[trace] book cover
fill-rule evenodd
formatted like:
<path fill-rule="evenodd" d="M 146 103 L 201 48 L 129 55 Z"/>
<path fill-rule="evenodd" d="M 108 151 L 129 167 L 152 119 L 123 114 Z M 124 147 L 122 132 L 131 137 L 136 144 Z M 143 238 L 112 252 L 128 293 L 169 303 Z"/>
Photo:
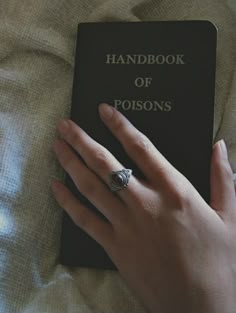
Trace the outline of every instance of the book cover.
<path fill-rule="evenodd" d="M 213 140 L 213 132 L 217 31 L 216 26 L 208 21 L 196 20 L 192 21 L 103 22 L 87 23 L 79 23 L 78 29 L 71 113 L 71 119 L 88 133 L 91 137 L 104 146 L 127 168 L 132 168 L 134 176 L 143 177 L 141 172 L 134 163 L 125 153 L 121 145 L 103 123 L 98 114 L 98 105 L 103 102 L 113 105 L 120 111 L 141 131 L 150 138 L 156 147 L 195 187 L 208 204 L 210 200 L 210 168 Z M 64 210 L 63 215 L 61 239 L 60 260 L 63 265 L 90 267 L 105 269 L 117 269 L 101 246 L 74 223 Z M 79 200 L 95 213 L 105 218 L 77 189 L 69 175 L 66 173 L 65 184 Z"/>

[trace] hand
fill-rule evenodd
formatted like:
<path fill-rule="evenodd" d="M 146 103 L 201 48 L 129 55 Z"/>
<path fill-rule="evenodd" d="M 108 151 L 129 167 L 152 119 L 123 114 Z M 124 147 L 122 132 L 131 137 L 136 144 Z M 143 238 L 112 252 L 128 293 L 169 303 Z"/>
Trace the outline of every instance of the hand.
<path fill-rule="evenodd" d="M 219 141 L 213 148 L 211 168 L 211 201 L 209 206 L 193 186 L 155 147 L 146 136 L 139 131 L 119 112 L 113 108 L 105 114 L 106 105 L 99 105 L 99 111 L 104 123 L 121 143 L 129 157 L 133 159 L 144 174 L 146 179 L 141 180 L 132 175 L 128 187 L 114 193 L 108 188 L 110 171 L 124 168 L 109 151 L 95 141 L 78 126 L 70 120 L 66 131 L 61 133 L 64 140 L 59 148 L 55 149 L 59 162 L 73 180 L 80 192 L 104 214 L 109 222 L 103 220 L 81 204 L 62 183 L 54 191 L 55 197 L 61 207 L 65 209 L 76 224 L 102 245 L 127 283 L 136 293 L 151 313 L 216 313 L 234 313 L 236 305 L 236 199 L 233 181 L 233 173 L 227 158 L 223 158 Z M 79 160 L 67 143 L 71 145 L 83 158 L 86 166 Z"/>

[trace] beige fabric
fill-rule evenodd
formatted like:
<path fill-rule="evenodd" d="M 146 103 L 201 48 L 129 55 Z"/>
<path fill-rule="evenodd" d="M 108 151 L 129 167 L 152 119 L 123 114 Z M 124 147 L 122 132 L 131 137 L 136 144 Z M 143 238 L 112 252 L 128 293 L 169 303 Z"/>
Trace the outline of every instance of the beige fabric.
<path fill-rule="evenodd" d="M 59 119 L 70 116 L 71 95 L 77 25 L 80 22 L 105 21 L 128 21 L 206 19 L 215 23 L 219 30 L 219 37 L 217 65 L 216 101 L 214 135 L 214 141 L 224 138 L 229 150 L 230 161 L 235 173 L 236 169 L 236 75 L 235 67 L 236 59 L 236 13 L 235 0 L 231 0 L 227 3 L 222 0 L 118 0 L 49 0 L 0 0 L 0 7 L 0 313 L 48 313 L 78 313 L 126 313 L 130 312 L 141 313 L 146 312 L 143 306 L 116 272 L 95 270 L 79 268 L 73 269 L 58 264 L 58 256 L 62 209 L 58 205 L 51 192 L 50 183 L 53 177 L 63 180 L 64 172 L 59 165 L 51 148 L 56 135 L 56 124 Z"/>

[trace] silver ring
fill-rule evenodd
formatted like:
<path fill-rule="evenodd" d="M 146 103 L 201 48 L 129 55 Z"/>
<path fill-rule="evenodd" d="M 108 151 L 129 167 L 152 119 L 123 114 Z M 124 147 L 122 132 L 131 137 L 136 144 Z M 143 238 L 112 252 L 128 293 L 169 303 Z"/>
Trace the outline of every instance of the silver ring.
<path fill-rule="evenodd" d="M 130 169 L 123 169 L 119 171 L 112 171 L 110 175 L 110 179 L 109 186 L 112 192 L 117 191 L 124 188 L 128 186 L 129 179 L 132 173 L 132 170 Z"/>

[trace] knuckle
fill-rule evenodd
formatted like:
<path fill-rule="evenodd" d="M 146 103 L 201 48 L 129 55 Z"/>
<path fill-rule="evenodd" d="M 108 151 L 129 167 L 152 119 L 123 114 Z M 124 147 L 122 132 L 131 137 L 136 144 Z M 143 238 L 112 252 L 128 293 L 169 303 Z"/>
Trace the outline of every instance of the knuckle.
<path fill-rule="evenodd" d="M 140 155 L 144 156 L 150 149 L 150 144 L 149 140 L 145 135 L 140 132 L 137 137 L 132 143 L 131 141 L 130 148 L 131 150 L 139 155 Z"/>
<path fill-rule="evenodd" d="M 97 169 L 102 170 L 106 170 L 108 167 L 108 156 L 105 150 L 103 149 L 99 149 L 99 150 L 95 152 L 93 161 L 94 163 L 94 165 Z"/>
<path fill-rule="evenodd" d="M 177 205 L 177 209 L 181 210 L 181 209 L 185 208 L 187 203 L 188 203 L 189 199 L 189 194 L 186 190 L 186 188 L 182 187 L 178 187 L 176 191 L 174 192 L 174 196 L 175 202 Z"/>
<path fill-rule="evenodd" d="M 188 191 L 186 185 L 187 183 L 183 181 L 182 180 L 181 178 L 179 181 L 175 180 L 175 183 L 169 184 L 168 189 L 166 193 L 166 196 L 171 203 L 170 205 L 171 209 L 176 210 L 183 210 L 186 206 L 189 200 L 189 188 Z"/>

